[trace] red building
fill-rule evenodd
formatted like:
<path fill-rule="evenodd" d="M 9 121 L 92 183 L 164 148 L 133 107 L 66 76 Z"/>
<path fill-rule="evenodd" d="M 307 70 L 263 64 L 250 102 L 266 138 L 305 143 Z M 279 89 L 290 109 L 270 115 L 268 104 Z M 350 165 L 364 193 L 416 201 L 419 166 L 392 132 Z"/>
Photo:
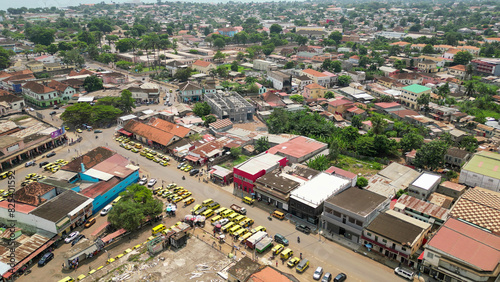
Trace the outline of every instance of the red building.
<path fill-rule="evenodd" d="M 234 187 L 235 191 L 238 190 L 252 194 L 255 181 L 260 177 L 271 171 L 280 167 L 284 167 L 287 163 L 286 157 L 270 154 L 264 153 L 252 158 L 233 168 L 234 180 Z"/>

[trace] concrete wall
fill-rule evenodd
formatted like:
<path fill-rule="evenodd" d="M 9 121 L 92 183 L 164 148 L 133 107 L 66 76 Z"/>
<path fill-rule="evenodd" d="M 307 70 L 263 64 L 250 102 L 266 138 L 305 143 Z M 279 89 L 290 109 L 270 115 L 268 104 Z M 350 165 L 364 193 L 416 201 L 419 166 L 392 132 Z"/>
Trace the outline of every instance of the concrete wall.
<path fill-rule="evenodd" d="M 472 172 L 462 169 L 461 173 L 460 174 L 459 182 L 460 184 L 464 184 L 468 186 L 473 187 L 477 186 L 491 190 L 496 192 L 500 192 L 500 179 L 498 178 L 489 177 L 484 175 Z M 499 176 L 500 178 L 500 173 Z"/>
<path fill-rule="evenodd" d="M 139 178 L 139 170 L 136 170 L 130 175 L 115 186 L 102 195 L 97 196 L 94 200 L 92 213 L 94 214 L 110 203 L 122 192 L 129 186 L 137 182 Z"/>

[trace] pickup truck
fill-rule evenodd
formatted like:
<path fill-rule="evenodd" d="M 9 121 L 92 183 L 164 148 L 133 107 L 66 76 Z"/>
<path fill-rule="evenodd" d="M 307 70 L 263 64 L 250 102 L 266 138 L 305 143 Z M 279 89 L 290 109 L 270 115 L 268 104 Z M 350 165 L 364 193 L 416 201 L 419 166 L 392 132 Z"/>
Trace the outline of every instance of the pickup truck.
<path fill-rule="evenodd" d="M 229 207 L 233 210 L 238 213 L 243 214 L 241 215 L 246 215 L 246 209 L 243 207 L 241 207 L 235 204 L 233 204 Z"/>

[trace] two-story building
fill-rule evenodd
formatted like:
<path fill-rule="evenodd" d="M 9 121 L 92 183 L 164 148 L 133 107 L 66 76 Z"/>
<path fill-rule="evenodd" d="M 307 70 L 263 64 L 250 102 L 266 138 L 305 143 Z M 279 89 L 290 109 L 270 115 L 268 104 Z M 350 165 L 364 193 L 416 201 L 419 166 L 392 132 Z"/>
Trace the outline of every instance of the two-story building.
<path fill-rule="evenodd" d="M 408 264 L 412 256 L 422 247 L 427 235 L 431 228 L 431 225 L 396 211 L 391 210 L 387 210 L 376 217 L 364 230 L 362 236 L 362 242 L 367 248 L 379 253 L 392 259 L 399 261 L 403 264 Z"/>
<path fill-rule="evenodd" d="M 445 163 L 454 167 L 460 167 L 467 162 L 470 158 L 472 154 L 466 150 L 461 149 L 457 148 L 449 148 L 446 153 L 445 156 Z"/>
<path fill-rule="evenodd" d="M 20 113 L 22 112 L 25 105 L 25 103 L 23 97 L 20 97 L 12 93 L 5 90 L 0 90 L 0 116 L 3 116 L 16 113 Z"/>
<path fill-rule="evenodd" d="M 311 69 L 304 69 L 306 70 L 302 70 L 302 75 L 304 75 L 310 78 L 314 81 L 314 83 L 318 84 L 324 87 L 328 87 L 330 83 L 331 78 L 327 75 L 318 71 Z"/>
<path fill-rule="evenodd" d="M 394 206 L 393 210 L 403 213 L 409 216 L 422 221 L 430 224 L 436 228 L 444 224 L 444 222 L 448 219 L 450 211 L 447 209 L 429 202 L 424 201 L 408 195 L 404 194 L 403 193 Z"/>
<path fill-rule="evenodd" d="M 408 190 L 409 195 L 417 198 L 422 200 L 426 200 L 428 196 L 434 192 L 441 181 L 441 176 L 433 174 L 427 173 L 423 173 L 417 178 L 409 185 Z"/>
<path fill-rule="evenodd" d="M 324 202 L 329 198 L 351 187 L 351 181 L 345 178 L 322 172 L 313 177 L 308 181 L 292 191 L 290 194 L 289 208 L 292 215 L 311 224 L 317 225 L 320 221 L 321 214 L 323 213 Z"/>
<path fill-rule="evenodd" d="M 499 171 L 500 165 L 500 154 L 486 151 L 482 151 L 477 153 L 464 165 L 462 167 L 459 179 L 459 183 L 472 187 L 478 186 L 484 188 L 489 189 L 493 191 L 500 192 L 500 175 Z"/>
<path fill-rule="evenodd" d="M 268 71 L 267 74 L 267 79 L 272 81 L 273 85 L 273 87 L 277 90 L 283 91 L 287 93 L 290 93 L 292 89 L 292 78 L 291 74 L 286 73 L 279 71 Z"/>
<path fill-rule="evenodd" d="M 56 90 L 59 94 L 60 98 L 61 96 L 64 101 L 67 101 L 71 99 L 76 93 L 76 89 L 70 86 L 59 81 L 53 80 L 52 80 L 46 85 L 49 87 Z"/>
<path fill-rule="evenodd" d="M 431 92 L 431 88 L 416 84 L 412 84 L 414 85 L 407 86 L 402 88 L 401 97 L 401 101 L 407 106 L 413 109 L 417 109 L 418 107 L 417 100 L 420 96 L 424 94 L 429 94 L 429 96 Z"/>
<path fill-rule="evenodd" d="M 44 70 L 44 63 L 39 61 L 34 60 L 26 63 L 25 66 L 34 73 L 43 72 Z"/>
<path fill-rule="evenodd" d="M 33 81 L 29 81 L 22 86 L 23 90 L 23 95 L 26 101 L 40 107 L 46 107 L 59 104 L 61 102 L 61 98 L 56 90 L 52 88 L 46 86 L 42 84 L 37 83 Z"/>
<path fill-rule="evenodd" d="M 385 197 L 369 191 L 351 187 L 338 194 L 327 199 L 324 203 L 324 209 L 321 218 L 322 229 L 324 233 L 332 233 L 343 237 L 349 239 L 356 244 L 360 243 L 360 239 L 364 228 L 389 204 L 389 199 Z"/>
<path fill-rule="evenodd" d="M 423 268 L 423 272 L 440 281 L 494 281 L 498 279 L 500 271 L 500 236 L 476 225 L 454 218 L 449 218 L 425 246 L 425 250 L 421 257 Z"/>
<path fill-rule="evenodd" d="M 216 69 L 216 67 L 213 63 L 202 60 L 197 60 L 192 64 L 191 68 L 201 73 L 208 74 L 210 74 L 210 71 L 214 69 Z"/>
<path fill-rule="evenodd" d="M 182 83 L 179 86 L 179 95 L 183 102 L 187 102 L 190 101 L 194 102 L 196 101 L 200 101 L 202 97 L 203 87 L 196 83 L 189 81 Z"/>
<path fill-rule="evenodd" d="M 325 93 L 327 92 L 327 89 L 324 87 L 316 83 L 312 83 L 312 84 L 307 85 L 304 87 L 303 94 L 302 96 L 307 99 L 314 99 L 323 98 Z"/>
<path fill-rule="evenodd" d="M 457 65 L 448 68 L 448 73 L 455 76 L 456 77 L 460 79 L 464 79 L 467 73 L 466 72 L 466 66 L 462 65 Z"/>
<path fill-rule="evenodd" d="M 238 165 L 233 168 L 234 178 L 234 195 L 239 195 L 243 196 L 243 192 L 250 194 L 254 193 L 254 189 L 255 181 L 260 177 L 271 171 L 272 171 L 280 167 L 284 167 L 287 163 L 286 157 L 266 153 L 262 153 Z"/>

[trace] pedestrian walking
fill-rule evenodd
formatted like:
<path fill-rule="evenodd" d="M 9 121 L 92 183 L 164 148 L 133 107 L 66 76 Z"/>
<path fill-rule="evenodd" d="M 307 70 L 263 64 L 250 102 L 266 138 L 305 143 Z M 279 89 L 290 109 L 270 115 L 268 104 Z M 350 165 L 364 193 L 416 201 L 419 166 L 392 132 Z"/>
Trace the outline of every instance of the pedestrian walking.
<path fill-rule="evenodd" d="M 278 261 L 276 259 L 276 267 L 278 267 Z"/>

